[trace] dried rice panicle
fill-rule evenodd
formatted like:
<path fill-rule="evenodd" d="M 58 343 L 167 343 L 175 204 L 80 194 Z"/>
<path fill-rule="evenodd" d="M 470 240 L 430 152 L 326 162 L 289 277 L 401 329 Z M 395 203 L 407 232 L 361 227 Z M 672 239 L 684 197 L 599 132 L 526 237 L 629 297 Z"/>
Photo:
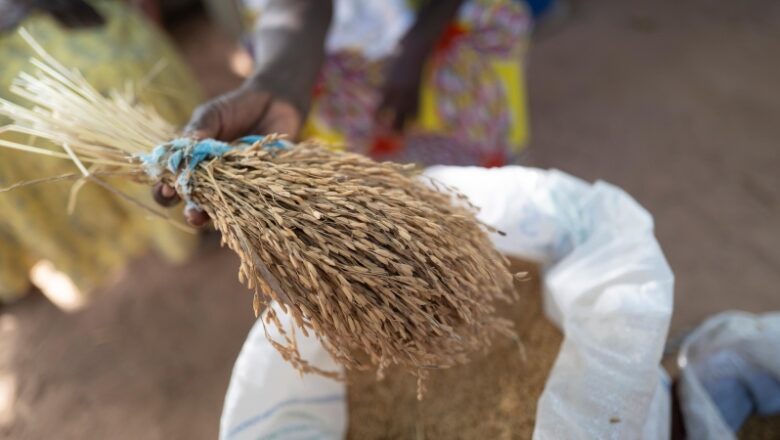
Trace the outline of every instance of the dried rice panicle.
<path fill-rule="evenodd" d="M 225 244 L 240 256 L 239 278 L 255 291 L 255 312 L 274 299 L 292 316 L 299 331 L 316 334 L 338 362 L 350 369 L 377 369 L 398 365 L 417 375 L 420 395 L 427 371 L 466 362 L 469 354 L 488 347 L 495 334 L 512 335 L 511 323 L 496 316 L 495 301 L 513 301 L 513 278 L 506 261 L 493 247 L 487 234 L 494 231 L 476 220 L 474 208 L 460 195 L 433 182 L 426 183 L 412 167 L 374 161 L 355 154 L 331 151 L 310 142 L 279 148 L 277 136 L 260 137 L 248 147 L 225 149 L 226 144 L 188 139 L 170 140 L 176 134 L 152 109 L 140 107 L 119 93 L 106 97 L 96 92 L 77 72 L 66 69 L 37 47 L 42 60 L 33 61 L 40 70 L 35 75 L 21 74 L 13 88 L 36 106 L 28 109 L 0 99 L 0 113 L 15 120 L 6 130 L 31 134 L 62 146 L 63 153 L 30 145 L 4 144 L 0 146 L 73 159 L 82 174 L 77 177 L 109 187 L 98 176 L 114 173 L 148 183 L 162 180 L 175 186 L 191 203 L 196 203 L 210 215 Z M 284 332 L 271 307 L 265 307 L 264 322 L 281 328 L 284 341 L 272 341 L 281 354 L 300 371 L 334 375 L 310 366 L 296 350 L 294 332 Z M 219 154 L 206 154 L 194 162 L 198 149 L 208 143 L 221 149 Z M 148 157 L 169 164 L 151 172 Z M 172 145 L 183 148 L 175 162 Z"/>
<path fill-rule="evenodd" d="M 368 368 L 399 364 L 424 377 L 426 369 L 447 367 L 465 361 L 469 353 L 489 345 L 495 333 L 511 334 L 510 323 L 495 317 L 494 300 L 511 301 L 513 277 L 470 208 L 452 203 L 451 194 L 426 185 L 412 168 L 391 163 L 379 163 L 355 154 L 329 151 L 309 142 L 285 150 L 257 148 L 231 153 L 196 170 L 192 178 L 192 198 L 209 213 L 227 245 L 241 257 L 240 277 L 263 297 L 272 298 L 287 307 L 298 326 L 325 338 L 326 347 L 339 362 L 350 368 Z M 292 362 L 303 362 L 293 349 L 288 353 Z"/>

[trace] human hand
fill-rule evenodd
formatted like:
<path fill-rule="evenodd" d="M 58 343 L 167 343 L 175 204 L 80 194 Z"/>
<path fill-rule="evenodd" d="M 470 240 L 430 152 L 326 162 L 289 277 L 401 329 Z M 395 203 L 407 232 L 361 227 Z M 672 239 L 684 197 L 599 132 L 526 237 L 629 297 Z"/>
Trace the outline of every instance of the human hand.
<path fill-rule="evenodd" d="M 419 107 L 421 82 L 425 63 L 433 52 L 447 25 L 454 20 L 463 0 L 438 0 L 424 3 L 418 12 L 414 25 L 407 32 L 400 42 L 398 54 L 388 65 L 381 99 L 375 117 L 380 133 L 389 129 L 399 134 L 409 120 L 417 116 Z"/>
<path fill-rule="evenodd" d="M 393 132 L 398 135 L 403 132 L 407 123 L 417 116 L 419 108 L 420 92 L 424 63 L 425 65 L 426 51 L 406 48 L 389 62 L 385 71 L 385 81 L 382 88 L 380 103 L 376 111 L 375 118 L 378 130 L 382 134 Z"/>
<path fill-rule="evenodd" d="M 18 26 L 33 12 L 41 12 L 48 13 L 66 28 L 82 28 L 103 25 L 105 21 L 101 14 L 90 5 L 82 0 L 0 0 L 0 32 L 13 30 Z"/>
<path fill-rule="evenodd" d="M 246 135 L 277 133 L 295 137 L 302 126 L 302 115 L 293 105 L 276 97 L 271 93 L 260 89 L 249 83 L 240 88 L 218 97 L 201 105 L 194 111 L 191 119 L 184 130 L 184 135 L 198 139 L 211 138 L 229 142 Z M 154 200 L 166 207 L 176 205 L 180 200 L 174 188 L 161 182 L 153 188 Z M 190 225 L 197 227 L 205 225 L 209 219 L 204 210 L 189 206 L 184 209 L 185 218 Z"/>
<path fill-rule="evenodd" d="M 196 138 L 211 138 L 229 142 L 245 135 L 278 133 L 296 137 L 302 125 L 302 115 L 293 105 L 276 97 L 273 93 L 258 88 L 250 83 L 209 101 L 196 108 L 189 122 L 184 130 L 184 135 L 190 135 Z"/>

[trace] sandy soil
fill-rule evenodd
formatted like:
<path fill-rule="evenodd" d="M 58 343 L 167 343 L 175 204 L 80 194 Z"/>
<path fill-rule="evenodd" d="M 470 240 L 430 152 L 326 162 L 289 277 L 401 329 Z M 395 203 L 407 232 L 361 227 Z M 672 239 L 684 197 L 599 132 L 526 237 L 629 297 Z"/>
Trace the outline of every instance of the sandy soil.
<path fill-rule="evenodd" d="M 4 310 L 0 319 L 0 385 L 15 388 L 12 410 L 0 427 L 0 437 L 11 439 L 199 439 L 216 438 L 222 401 L 233 363 L 245 336 L 253 322 L 250 294 L 236 280 L 237 258 L 211 239 L 187 266 L 172 267 L 151 256 L 135 263 L 96 296 L 90 307 L 78 313 L 64 314 L 37 295 Z"/>
<path fill-rule="evenodd" d="M 611 0 L 595 2 L 573 1 L 574 16 L 556 32 L 537 41 L 532 48 L 529 70 L 533 163 L 545 168 L 558 168 L 587 180 L 601 179 L 622 187 L 654 215 L 657 235 L 676 277 L 675 312 L 670 333 L 675 337 L 711 315 L 731 308 L 757 312 L 780 309 L 780 269 L 780 172 L 780 123 L 780 3 L 765 0 L 727 1 L 693 0 L 684 2 L 645 0 L 629 1 Z"/>

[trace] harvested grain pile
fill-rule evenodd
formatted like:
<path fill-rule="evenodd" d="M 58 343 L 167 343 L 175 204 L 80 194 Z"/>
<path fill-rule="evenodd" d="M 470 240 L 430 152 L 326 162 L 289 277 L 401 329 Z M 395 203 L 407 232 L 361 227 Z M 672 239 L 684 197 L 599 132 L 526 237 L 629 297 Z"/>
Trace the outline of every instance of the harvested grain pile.
<path fill-rule="evenodd" d="M 515 304 L 503 310 L 502 314 L 514 322 L 522 347 L 508 339 L 499 339 L 483 356 L 475 356 L 469 364 L 431 373 L 427 382 L 428 390 L 423 401 L 416 400 L 414 380 L 409 374 L 396 368 L 387 370 L 385 379 L 378 382 L 368 373 L 350 373 L 348 386 L 349 406 L 349 438 L 362 440 L 383 439 L 531 439 L 535 420 L 536 404 L 558 352 L 562 337 L 560 333 L 542 314 L 540 289 L 536 272 L 530 265 L 515 261 L 512 268 L 518 270 L 531 270 L 535 281 L 520 284 L 517 291 L 523 299 L 522 304 Z"/>
<path fill-rule="evenodd" d="M 152 110 L 135 104 L 131 93 L 102 96 L 78 73 L 62 66 L 27 37 L 42 59 L 32 61 L 39 71 L 19 74 L 11 90 L 34 104 L 28 108 L 0 100 L 0 113 L 16 122 L 5 129 L 48 141 L 58 148 L 2 142 L 0 146 L 72 160 L 81 174 L 54 177 L 95 183 L 117 193 L 101 176 L 122 176 L 148 185 L 161 180 L 172 185 L 187 202 L 199 206 L 211 216 L 225 243 L 242 258 L 238 277 L 253 290 L 256 314 L 270 300 L 275 300 L 291 313 L 298 328 L 315 333 L 335 359 L 350 370 L 379 370 L 395 364 L 417 375 L 420 395 L 423 379 L 429 371 L 465 363 L 472 352 L 488 347 L 496 334 L 512 335 L 511 322 L 496 316 L 494 302 L 513 300 L 513 278 L 504 259 L 494 250 L 487 233 L 496 231 L 476 221 L 474 208 L 452 191 L 422 181 L 415 169 L 391 163 L 378 163 L 358 155 L 327 150 L 313 144 L 290 144 L 272 136 L 252 136 L 231 144 L 208 139 L 176 138 L 176 131 Z M 311 367 L 298 353 L 293 335 L 285 335 L 285 340 L 273 342 L 285 358 L 302 371 L 334 375 Z M 265 306 L 264 322 L 281 327 L 271 309 Z"/>
<path fill-rule="evenodd" d="M 754 415 L 749 417 L 738 433 L 737 437 L 741 440 L 776 440 L 780 433 L 780 415 L 764 416 L 763 417 Z"/>

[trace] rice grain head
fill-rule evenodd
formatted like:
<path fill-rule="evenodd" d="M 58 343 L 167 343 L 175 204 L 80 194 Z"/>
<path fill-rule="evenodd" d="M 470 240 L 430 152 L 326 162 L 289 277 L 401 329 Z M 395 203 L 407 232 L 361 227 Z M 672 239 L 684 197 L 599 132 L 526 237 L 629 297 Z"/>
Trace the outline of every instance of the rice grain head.
<path fill-rule="evenodd" d="M 210 215 L 227 245 L 241 258 L 240 276 L 258 297 L 277 301 L 291 314 L 297 327 L 320 337 L 332 357 L 349 369 L 377 369 L 396 364 L 418 375 L 421 393 L 427 371 L 466 362 L 469 354 L 488 347 L 492 338 L 498 334 L 513 336 L 511 324 L 495 315 L 496 301 L 513 301 L 513 277 L 504 258 L 493 248 L 488 236 L 489 229 L 475 218 L 475 209 L 450 188 L 425 184 L 415 168 L 391 163 L 377 163 L 368 158 L 351 153 L 331 151 L 309 141 L 285 150 L 264 148 L 262 144 L 274 141 L 271 135 L 254 148 L 232 152 L 197 168 L 191 179 L 193 199 Z M 285 341 L 274 344 L 288 361 L 304 372 L 320 372 L 301 358 L 291 337 L 285 335 Z M 169 174 L 162 178 L 173 184 L 177 176 Z M 266 320 L 278 324 L 275 315 Z M 255 299 L 255 311 L 261 308 Z"/>

